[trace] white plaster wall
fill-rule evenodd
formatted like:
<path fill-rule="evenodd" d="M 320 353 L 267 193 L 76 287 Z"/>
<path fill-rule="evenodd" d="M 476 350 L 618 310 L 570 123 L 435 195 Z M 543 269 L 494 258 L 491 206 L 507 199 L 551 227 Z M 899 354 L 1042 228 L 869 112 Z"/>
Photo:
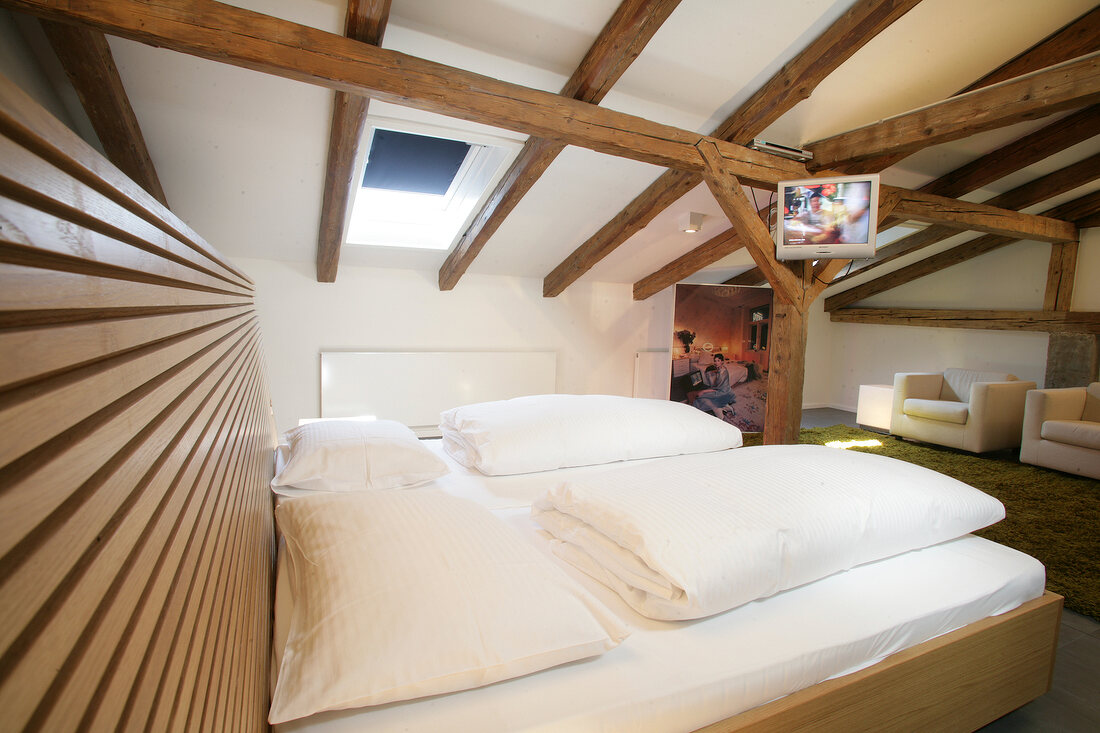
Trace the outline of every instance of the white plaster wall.
<path fill-rule="evenodd" d="M 319 355 L 322 350 L 339 349 L 383 350 L 554 350 L 558 352 L 558 392 L 632 394 L 635 351 L 667 345 L 666 321 L 671 298 L 658 296 L 642 303 L 633 302 L 630 284 L 577 283 L 556 299 L 542 298 L 542 279 L 467 274 L 453 291 L 439 292 L 436 272 L 341 266 L 336 284 L 316 283 L 313 264 L 239 258 L 234 261 L 257 283 L 256 303 L 265 345 L 270 387 L 278 430 L 293 428 L 298 418 L 319 415 Z"/>
<path fill-rule="evenodd" d="M 811 314 L 810 342 L 825 343 L 830 360 L 828 403 L 838 408 L 855 410 L 860 384 L 892 384 L 896 371 L 937 371 L 953 366 L 1005 371 L 1043 386 L 1048 338 L 1047 333 L 836 323 L 828 321 L 820 301 L 812 309 L 823 316 L 820 322 Z M 1041 310 L 1050 245 L 1034 242 L 1022 242 L 982 256 L 862 301 L 859 305 L 885 307 Z M 1082 236 L 1072 310 L 1100 311 L 1100 229 L 1087 229 Z M 814 364 L 808 347 L 807 394 Z"/>

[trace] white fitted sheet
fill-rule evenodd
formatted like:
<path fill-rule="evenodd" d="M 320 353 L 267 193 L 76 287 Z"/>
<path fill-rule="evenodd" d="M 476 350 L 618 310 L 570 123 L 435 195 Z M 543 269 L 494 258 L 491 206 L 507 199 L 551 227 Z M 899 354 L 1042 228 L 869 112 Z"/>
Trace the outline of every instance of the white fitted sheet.
<path fill-rule="evenodd" d="M 1042 594 L 1046 576 L 1041 563 L 1022 553 L 973 536 L 966 537 L 855 568 L 703 620 L 670 622 L 654 621 L 635 613 L 613 592 L 568 565 L 560 564 L 629 625 L 633 633 L 622 645 L 596 659 L 579 662 L 472 690 L 370 708 L 321 714 L 275 727 L 278 732 L 330 733 L 388 731 L 671 731 L 695 729 L 832 677 L 856 671 L 901 650 L 986 617 L 1003 613 Z M 526 482 L 491 483 L 477 487 L 477 476 L 451 476 L 453 494 L 485 492 L 487 499 L 507 503 L 530 488 Z M 498 515 L 521 530 L 540 550 L 550 555 L 548 537 L 532 523 L 526 506 L 497 510 Z M 284 593 L 276 592 L 276 643 L 289 607 Z"/>

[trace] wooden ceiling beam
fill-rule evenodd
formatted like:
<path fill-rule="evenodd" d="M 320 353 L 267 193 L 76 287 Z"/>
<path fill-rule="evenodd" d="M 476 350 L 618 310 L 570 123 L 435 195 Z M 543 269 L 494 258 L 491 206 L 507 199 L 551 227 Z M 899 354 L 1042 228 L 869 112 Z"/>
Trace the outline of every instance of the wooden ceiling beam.
<path fill-rule="evenodd" d="M 881 0 L 860 0 L 799 54 L 785 65 L 765 84 L 711 133 L 711 137 L 742 144 L 749 142 L 800 101 L 809 97 L 818 84 L 860 48 L 917 4 L 918 0 L 891 1 Z M 555 297 L 702 181 L 702 174 L 669 169 L 652 184 L 551 271 L 544 280 L 544 296 Z"/>
<path fill-rule="evenodd" d="M 955 140 L 1022 121 L 1094 104 L 1100 100 L 1100 51 L 1080 58 L 964 94 L 803 146 L 814 153 L 814 159 L 808 167 L 812 170 L 827 169 L 887 154 L 909 153 L 929 146 Z"/>
<path fill-rule="evenodd" d="M 1064 311 L 957 310 L 937 309 L 867 308 L 845 308 L 830 312 L 830 320 L 835 322 L 990 330 L 1079 333 L 1100 333 L 1100 312 Z"/>
<path fill-rule="evenodd" d="M 1090 54 L 1100 49 L 1100 7 L 1090 10 L 1053 33 L 1037 45 L 1018 55 L 974 83 L 960 91 L 961 94 L 1022 76 L 1037 70 L 1058 64 L 1070 59 Z"/>
<path fill-rule="evenodd" d="M 919 191 L 950 197 L 961 196 L 1100 133 L 1100 107 L 1092 106 L 1067 116 L 922 186 Z M 957 95 L 1002 81 L 1006 68 L 1026 73 L 1097 50 L 1100 45 L 1100 10 L 1093 10 L 1064 27 L 1013 60 L 961 90 Z M 671 273 L 680 272 L 684 278 L 725 256 L 720 249 L 700 250 L 675 260 L 635 285 L 635 297 L 648 292 Z M 908 244 L 918 245 L 921 240 L 913 238 L 904 244 L 900 241 L 885 246 L 870 260 L 837 280 L 842 281 L 878 264 L 881 257 L 884 262 L 909 250 Z M 853 165 L 838 167 L 849 172 L 879 171 L 908 156 L 904 154 L 878 158 Z M 724 282 L 728 285 L 758 285 L 767 282 L 759 268 L 754 267 Z M 592 239 L 601 239 L 615 229 L 614 220 Z M 880 231 L 900 223 L 901 219 L 891 218 L 881 224 Z M 708 262 L 704 254 L 709 250 L 718 256 Z M 671 191 L 678 198 L 683 192 Z M 647 285 L 639 290 L 641 282 Z M 666 176 L 677 173 L 671 170 Z"/>
<path fill-rule="evenodd" d="M 824 307 L 827 312 L 831 312 L 964 261 L 1021 240 L 1017 237 L 989 234 L 966 242 L 825 299 Z M 1072 222 L 1095 213 L 1100 207 L 1100 190 L 1047 210 L 1045 214 Z"/>
<path fill-rule="evenodd" d="M 738 235 L 736 230 L 731 228 L 724 231 L 713 237 L 706 242 L 635 283 L 633 287 L 633 300 L 644 300 L 698 271 L 707 265 L 745 247 L 744 242 Z M 767 214 L 770 207 L 766 207 L 757 213 Z"/>
<path fill-rule="evenodd" d="M 1055 311 L 1069 311 L 1072 300 L 1076 274 L 1076 270 L 1079 242 L 1069 242 L 1052 245 L 1048 266 L 1047 278 L 1044 295 L 1044 310 Z"/>
<path fill-rule="evenodd" d="M 695 146 L 707 136 L 540 90 L 518 85 L 402 53 L 365 44 L 314 28 L 212 0 L 86 0 L 74 5 L 58 5 L 51 0 L 0 0 L 0 6 L 68 23 L 83 24 L 120 37 L 232 65 L 337 90 L 367 95 L 382 101 L 498 127 L 664 167 L 703 171 L 704 164 Z M 800 163 L 714 139 L 727 166 L 745 183 L 768 187 L 785 178 L 806 174 Z"/>
<path fill-rule="evenodd" d="M 681 0 L 623 0 L 560 93 L 593 104 L 598 104 L 621 76 L 676 7 Z M 451 290 L 499 227 L 565 146 L 545 139 L 532 137 L 528 139 L 519 154 L 441 267 L 438 278 L 440 290 Z"/>
<path fill-rule="evenodd" d="M 951 197 L 961 196 L 1094 136 L 1100 133 L 1100 106 L 1091 106 L 1003 146 L 921 187 L 920 191 Z M 876 250 L 875 257 L 860 263 L 857 269 L 837 279 L 833 284 L 837 284 L 939 240 L 934 238 L 941 232 L 926 229 L 899 239 Z"/>
<path fill-rule="evenodd" d="M 331 123 L 317 247 L 316 270 L 318 282 L 335 282 L 341 248 L 345 240 L 347 216 L 357 186 L 356 175 L 356 164 L 365 126 L 369 102 L 369 97 L 336 90 Z M 345 28 L 347 38 L 378 46 L 382 42 L 389 15 L 391 0 L 348 0 Z"/>
<path fill-rule="evenodd" d="M 1096 154 L 988 200 L 985 205 L 1007 210 L 1020 210 L 1049 199 L 1095 180 L 1100 174 L 1100 154 Z M 952 225 L 936 224 L 895 241 L 877 251 L 874 262 L 829 284 L 837 284 L 857 274 L 864 274 L 875 266 L 880 266 L 966 231 L 966 228 Z M 1010 236 L 1007 241 L 1018 241 L 1022 237 Z M 843 302 L 846 291 L 835 296 Z M 1050 215 L 1060 220 L 1066 217 Z"/>
<path fill-rule="evenodd" d="M 1084 14 L 1001 66 L 952 95 L 962 94 L 1041 69 L 1100 50 L 1100 7 Z M 909 152 L 875 157 L 858 163 L 838 166 L 843 171 L 854 173 L 878 172 L 890 167 L 908 156 Z M 960 191 L 937 190 L 930 192 L 948 196 L 963 195 Z M 995 163 L 989 166 L 989 173 L 996 171 L 998 167 Z M 983 184 L 979 183 L 969 190 L 980 188 Z"/>
<path fill-rule="evenodd" d="M 1100 153 L 1028 183 L 987 201 L 984 205 L 1004 209 L 1018 210 L 1036 204 L 1096 179 L 1100 174 Z M 634 299 L 643 299 L 711 264 L 743 246 L 738 240 L 723 241 L 722 246 L 713 246 L 710 241 L 686 254 L 635 284 Z M 883 251 L 901 245 L 900 253 L 882 258 L 881 262 L 891 261 L 902 254 L 912 252 L 958 234 L 967 229 L 949 225 L 933 225 L 886 246 Z M 892 215 L 904 198 L 904 190 L 884 185 L 879 209 L 880 227 L 884 221 L 896 221 L 897 217 Z M 754 268 L 723 282 L 727 285 L 757 285 L 767 281 L 760 269 Z M 819 271 L 815 277 L 818 282 L 834 283 Z M 830 270 L 833 275 L 846 267 L 850 261 L 844 259 L 844 265 Z M 766 208 L 759 211 L 762 216 L 768 212 Z"/>
<path fill-rule="evenodd" d="M 167 200 L 135 114 L 128 98 L 108 43 L 103 33 L 91 29 L 42 20 L 41 25 L 77 95 L 109 160 L 167 208 Z"/>
<path fill-rule="evenodd" d="M 182 0 L 86 0 L 75 6 L 57 6 L 47 0 L 0 0 L 1 5 L 70 22 L 91 24 L 96 29 L 194 55 L 344 91 L 369 94 L 386 101 L 502 127 L 645 162 L 700 171 L 720 159 L 724 171 L 744 184 L 770 187 L 779 180 L 805 176 L 804 165 L 730 143 L 539 90 L 527 88 L 359 42 L 302 25 L 212 1 L 200 5 Z M 1066 241 L 1076 237 L 1058 231 L 1059 223 L 906 191 L 902 203 L 910 216 L 956 221 L 968 227 L 1007 233 L 1007 224 L 1028 237 Z M 705 164 L 699 143 L 706 142 L 713 160 Z"/>

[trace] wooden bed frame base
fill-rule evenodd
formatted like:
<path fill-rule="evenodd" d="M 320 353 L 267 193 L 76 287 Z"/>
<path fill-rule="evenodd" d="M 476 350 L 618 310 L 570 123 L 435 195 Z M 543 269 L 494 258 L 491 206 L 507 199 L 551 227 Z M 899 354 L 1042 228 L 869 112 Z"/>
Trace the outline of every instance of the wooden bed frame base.
<path fill-rule="evenodd" d="M 806 731 L 848 733 L 859 731 L 973 731 L 1044 694 L 1050 687 L 1063 601 L 1061 596 L 1049 592 L 1005 614 L 983 620 L 905 650 L 861 671 L 822 683 L 700 729 L 699 733 L 749 733 Z"/>

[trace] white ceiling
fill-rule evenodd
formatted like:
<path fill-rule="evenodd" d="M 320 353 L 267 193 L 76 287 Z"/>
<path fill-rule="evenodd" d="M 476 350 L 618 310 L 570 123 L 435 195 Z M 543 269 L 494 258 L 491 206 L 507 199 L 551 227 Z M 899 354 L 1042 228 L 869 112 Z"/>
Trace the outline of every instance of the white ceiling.
<path fill-rule="evenodd" d="M 112 38 L 114 55 L 172 209 L 213 244 L 231 256 L 314 262 L 332 96 L 328 90 Z M 795 146 L 946 98 L 1090 9 L 1093 0 L 926 0 L 871 42 L 761 136 L 769 140 Z M 684 0 L 603 102 L 604 106 L 684 128 L 707 133 L 843 12 L 851 0 L 780 0 L 766 3 Z M 618 5 L 618 0 L 394 0 L 383 46 L 519 84 L 557 92 Z M 572 147 L 566 149 L 491 239 L 469 272 L 542 278 L 663 171 L 653 166 Z M 698 187 L 583 277 L 592 281 L 635 282 L 729 226 L 704 185 Z M 915 187 L 1051 120 L 1039 120 L 918 153 L 883 174 L 884 182 Z M 234 4 L 334 32 L 343 32 L 344 0 L 250 0 Z M 436 270 L 446 252 L 345 248 L 340 263 Z M 981 200 L 1100 149 L 1098 139 L 1011 177 L 970 198 Z M 479 128 L 522 142 L 524 136 L 374 102 L 371 115 L 435 122 L 459 130 Z M 748 255 L 740 251 L 692 280 L 717 282 L 751 266 Z M 679 233 L 675 220 L 687 210 L 706 214 L 701 234 Z"/>

